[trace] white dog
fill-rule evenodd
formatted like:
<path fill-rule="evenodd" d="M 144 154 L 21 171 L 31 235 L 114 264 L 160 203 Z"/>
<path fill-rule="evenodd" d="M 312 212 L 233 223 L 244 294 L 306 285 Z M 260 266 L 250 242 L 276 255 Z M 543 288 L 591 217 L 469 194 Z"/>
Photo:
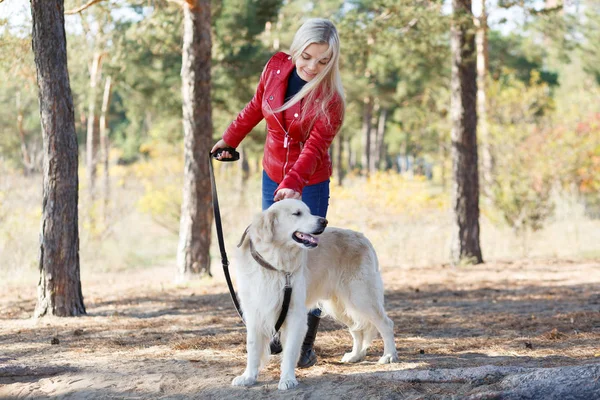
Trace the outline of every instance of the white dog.
<path fill-rule="evenodd" d="M 288 313 L 281 330 L 281 340 L 283 348 L 279 389 L 284 390 L 296 387 L 295 367 L 300 355 L 301 345 L 307 329 L 307 311 L 318 304 L 326 314 L 347 325 L 353 338 L 353 350 L 342 357 L 342 362 L 358 362 L 364 359 L 368 347 L 379 331 L 384 341 L 384 353 L 378 362 L 383 363 L 397 362 L 398 358 L 393 335 L 393 323 L 387 316 L 384 309 L 384 291 L 376 254 L 370 242 L 361 234 L 353 231 L 335 228 L 325 228 L 327 220 L 310 214 L 309 208 L 302 201 L 287 199 L 276 203 L 256 217 L 240 242 L 236 264 L 237 281 L 241 305 L 247 327 L 247 367 L 243 374 L 233 379 L 232 386 L 249 386 L 256 382 L 259 370 L 268 360 L 270 339 L 275 333 L 274 328 L 282 308 L 284 288 L 287 274 L 291 282 L 292 292 Z"/>

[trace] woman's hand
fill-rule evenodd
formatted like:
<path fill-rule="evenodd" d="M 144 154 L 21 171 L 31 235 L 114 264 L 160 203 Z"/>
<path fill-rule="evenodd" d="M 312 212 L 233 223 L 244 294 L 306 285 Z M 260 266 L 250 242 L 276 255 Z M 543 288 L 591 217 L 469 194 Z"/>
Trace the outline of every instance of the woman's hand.
<path fill-rule="evenodd" d="M 283 188 L 279 190 L 278 190 L 274 197 L 274 201 L 276 202 L 288 198 L 301 200 L 301 193 L 295 191 L 291 189 Z"/>
<path fill-rule="evenodd" d="M 224 148 L 231 147 L 222 139 L 220 139 L 213 147 L 211 151 L 211 154 L 215 153 L 218 150 Z M 219 160 L 226 158 L 232 158 L 232 155 L 227 151 L 223 151 L 219 157 L 216 158 Z"/>

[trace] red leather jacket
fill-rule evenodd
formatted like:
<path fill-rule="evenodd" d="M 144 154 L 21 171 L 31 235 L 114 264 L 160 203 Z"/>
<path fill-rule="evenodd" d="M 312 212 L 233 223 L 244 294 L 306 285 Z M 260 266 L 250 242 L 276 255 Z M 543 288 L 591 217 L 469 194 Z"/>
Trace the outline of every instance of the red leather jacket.
<path fill-rule="evenodd" d="M 233 148 L 237 147 L 247 134 L 265 117 L 267 125 L 267 135 L 264 150 L 263 167 L 268 176 L 279 185 L 277 189 L 288 188 L 301 193 L 304 186 L 326 181 L 332 174 L 331 162 L 328 151 L 332 141 L 341 126 L 343 113 L 342 102 L 338 96 L 327 107 L 330 111 L 329 122 L 324 117 L 318 119 L 311 125 L 313 118 L 309 115 L 303 115 L 302 101 L 282 112 L 275 114 L 271 111 L 283 106 L 289 76 L 295 67 L 291 57 L 281 51 L 272 57 L 263 70 L 255 95 L 223 134 L 224 141 Z"/>

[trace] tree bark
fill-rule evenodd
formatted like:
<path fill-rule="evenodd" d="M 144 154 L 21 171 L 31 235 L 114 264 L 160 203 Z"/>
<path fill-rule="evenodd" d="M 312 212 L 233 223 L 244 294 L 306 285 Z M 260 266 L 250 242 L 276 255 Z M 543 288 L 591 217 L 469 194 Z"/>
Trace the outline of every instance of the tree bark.
<path fill-rule="evenodd" d="M 379 100 L 375 97 L 373 107 L 371 115 L 370 131 L 369 136 L 369 164 L 368 168 L 369 174 L 377 170 L 378 162 L 378 155 L 377 157 L 378 150 L 377 146 L 378 142 L 378 117 L 380 110 Z"/>
<path fill-rule="evenodd" d="M 343 164 L 343 152 L 344 136 L 342 132 L 339 132 L 334 141 L 335 148 L 334 173 L 337 179 L 338 186 L 342 186 L 344 177 Z"/>
<path fill-rule="evenodd" d="M 106 221 L 108 216 L 108 205 L 110 197 L 110 185 L 109 162 L 109 156 L 110 144 L 108 134 L 109 134 L 108 127 L 108 116 L 112 90 L 112 81 L 111 76 L 107 76 L 105 83 L 104 91 L 101 109 L 100 123 L 99 128 L 101 160 L 103 167 L 103 188 L 102 192 L 103 200 L 103 212 L 102 212 L 104 220 Z"/>
<path fill-rule="evenodd" d="M 250 177 L 250 168 L 248 160 L 248 155 L 244 147 L 240 147 L 239 150 L 240 154 L 241 168 L 241 181 L 242 185 L 246 185 Z"/>
<path fill-rule="evenodd" d="M 19 134 L 22 159 L 23 163 L 23 167 L 24 175 L 27 176 L 34 171 L 34 164 L 28 150 L 27 146 L 26 135 L 23 126 L 23 107 L 21 101 L 21 92 L 17 91 L 15 98 L 16 98 L 17 114 L 17 127 Z"/>
<path fill-rule="evenodd" d="M 179 279 L 184 280 L 193 275 L 210 275 L 210 256 L 209 252 L 211 236 L 212 215 L 208 155 L 211 148 L 212 136 L 211 101 L 210 92 L 211 46 L 210 0 L 187 0 L 184 6 L 184 22 L 182 80 L 184 139 L 184 185 L 180 224 L 180 231 L 178 251 L 178 263 Z"/>
<path fill-rule="evenodd" d="M 74 316 L 86 313 L 81 287 L 80 274 L 78 219 L 78 154 L 77 139 L 74 124 L 74 112 L 67 65 L 67 52 L 64 25 L 64 0 L 31 0 L 32 19 L 33 23 L 32 44 L 37 72 L 37 77 L 44 152 L 44 165 L 42 219 L 39 269 L 38 300 L 35 310 L 35 317 L 47 315 L 64 316 Z"/>
<path fill-rule="evenodd" d="M 90 87 L 88 103 L 87 137 L 86 144 L 86 152 L 87 158 L 86 163 L 89 195 L 92 203 L 95 198 L 95 193 L 99 144 L 99 135 L 97 127 L 96 107 L 97 95 L 97 85 L 101 71 L 102 53 L 95 52 L 90 69 Z"/>
<path fill-rule="evenodd" d="M 362 166 L 366 176 L 370 176 L 371 144 L 371 123 L 373 108 L 373 98 L 370 96 L 365 96 L 363 100 L 363 118 L 362 125 L 363 147 Z"/>
<path fill-rule="evenodd" d="M 384 142 L 385 129 L 387 118 L 387 109 L 382 108 L 379 114 L 377 130 L 376 157 L 376 161 L 375 165 L 377 169 L 385 169 L 386 167 L 385 162 L 382 168 L 382 161 L 386 161 L 386 152 Z"/>
<path fill-rule="evenodd" d="M 451 97 L 452 129 L 452 152 L 454 181 L 453 188 L 453 204 L 455 219 L 452 250 L 452 258 L 455 263 L 483 263 L 479 240 L 480 231 L 479 222 L 479 194 L 477 140 L 477 114 L 476 110 L 477 80 L 475 38 L 475 30 L 471 6 L 471 0 L 453 0 L 453 12 L 451 34 L 452 62 Z"/>
<path fill-rule="evenodd" d="M 490 137 L 487 112 L 487 95 L 486 91 L 487 79 L 487 74 L 489 62 L 488 45 L 488 34 L 486 0 L 475 0 L 480 3 L 481 13 L 480 17 L 474 20 L 477 27 L 476 41 L 477 55 L 477 99 L 478 135 L 481 142 L 482 160 L 482 171 L 481 175 L 482 179 L 482 192 L 487 199 L 491 199 L 491 188 L 493 172 L 493 162 L 490 144 Z"/>
<path fill-rule="evenodd" d="M 357 157 L 356 152 L 353 151 L 351 144 L 351 140 L 347 135 L 344 139 L 344 145 L 346 149 L 347 161 L 348 167 L 348 171 L 349 173 L 353 171 L 356 167 L 357 161 Z"/>
<path fill-rule="evenodd" d="M 240 178 L 240 193 L 238 199 L 238 206 L 243 208 L 246 204 L 246 195 L 249 177 L 250 177 L 250 168 L 248 160 L 248 154 L 243 146 L 239 146 L 237 149 L 240 154 L 241 171 Z"/>

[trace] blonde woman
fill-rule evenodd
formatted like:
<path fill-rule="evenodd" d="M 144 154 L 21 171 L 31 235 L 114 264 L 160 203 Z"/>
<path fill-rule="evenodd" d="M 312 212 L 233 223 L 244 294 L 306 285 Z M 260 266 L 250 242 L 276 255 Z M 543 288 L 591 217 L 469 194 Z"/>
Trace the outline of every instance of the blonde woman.
<path fill-rule="evenodd" d="M 345 109 L 344 96 L 339 69 L 340 43 L 337 31 L 333 23 L 325 19 L 316 18 L 307 20 L 296 32 L 290 50 L 291 56 L 281 51 L 270 59 L 263 70 L 255 95 L 224 133 L 222 139 L 215 144 L 211 152 L 229 147 L 236 148 L 248 133 L 264 118 L 267 124 L 267 134 L 263 160 L 262 195 L 262 209 L 266 209 L 275 202 L 287 198 L 302 199 L 309 207 L 312 214 L 326 218 L 329 201 L 329 185 L 332 168 L 328 150 L 342 123 Z M 314 365 L 317 360 L 313 347 L 319 323 L 320 309 L 310 311 L 308 318 L 308 331 L 304 341 L 298 367 L 305 368 Z M 281 352 L 281 346 L 275 339 L 271 344 L 272 353 Z M 219 159 L 232 157 L 227 151 L 222 151 Z"/>

